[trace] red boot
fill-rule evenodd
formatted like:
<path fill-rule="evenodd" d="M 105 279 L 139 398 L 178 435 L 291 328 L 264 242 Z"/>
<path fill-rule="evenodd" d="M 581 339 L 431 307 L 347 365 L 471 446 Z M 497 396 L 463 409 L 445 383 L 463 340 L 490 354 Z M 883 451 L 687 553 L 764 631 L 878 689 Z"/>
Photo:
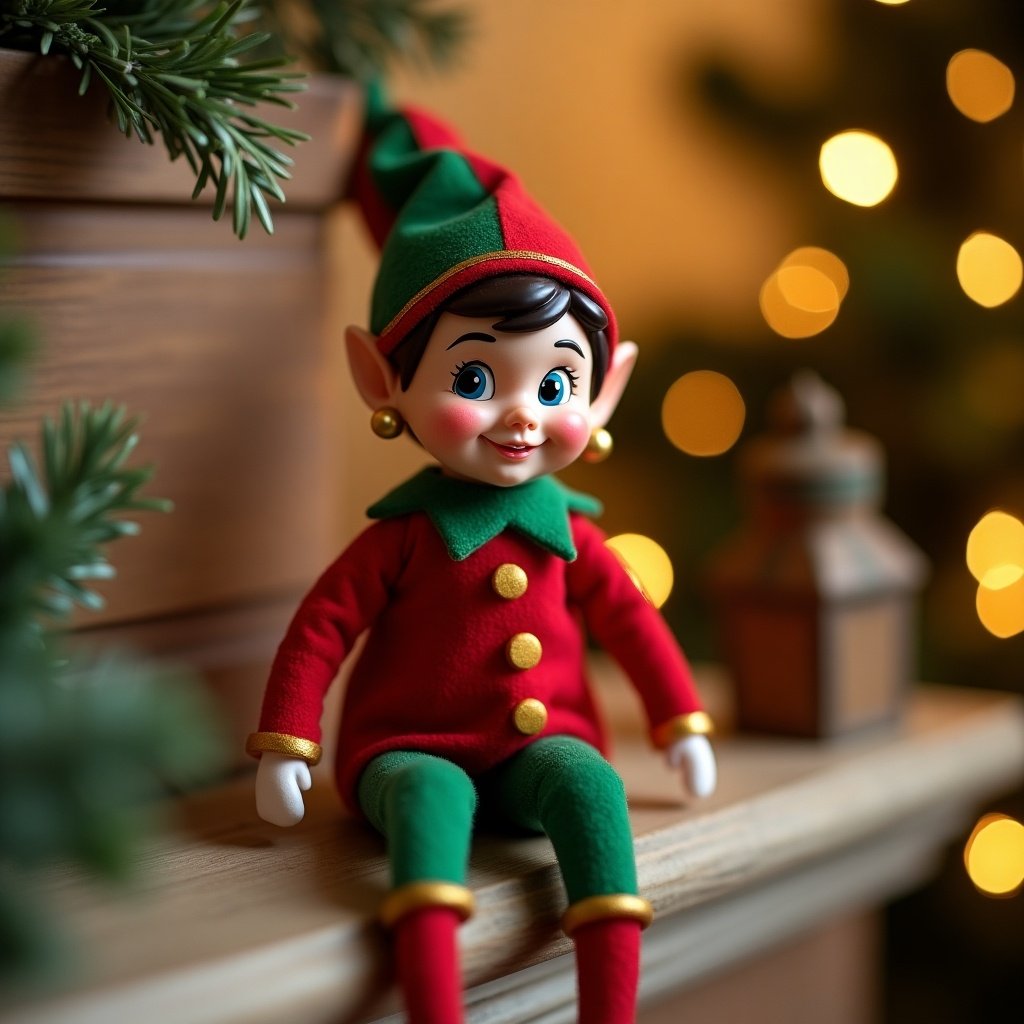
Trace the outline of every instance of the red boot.
<path fill-rule="evenodd" d="M 473 896 L 466 887 L 444 882 L 413 882 L 393 890 L 383 903 L 380 914 L 382 922 L 393 930 L 398 981 L 403 993 L 409 1024 L 459 1024 L 463 1021 L 461 980 L 458 957 L 457 932 L 459 924 L 473 914 Z"/>
<path fill-rule="evenodd" d="M 605 919 L 581 926 L 573 934 L 576 949 L 579 1001 L 579 1024 L 634 1024 L 636 1017 L 636 1006 L 639 972 L 641 923 L 630 919 Z"/>
<path fill-rule="evenodd" d="M 396 963 L 399 983 L 403 993 L 409 1024 L 460 1024 L 463 1020 L 461 978 L 458 960 L 457 931 L 460 919 L 456 911 L 447 907 L 426 907 L 407 914 L 395 925 L 394 932 Z"/>
<path fill-rule="evenodd" d="M 635 1020 L 640 957 L 640 933 L 652 920 L 652 908 L 648 901 L 634 894 L 618 893 L 587 897 L 570 905 L 562 919 L 563 930 L 573 938 L 576 948 L 579 1001 L 579 1024 L 632 1024 Z"/>

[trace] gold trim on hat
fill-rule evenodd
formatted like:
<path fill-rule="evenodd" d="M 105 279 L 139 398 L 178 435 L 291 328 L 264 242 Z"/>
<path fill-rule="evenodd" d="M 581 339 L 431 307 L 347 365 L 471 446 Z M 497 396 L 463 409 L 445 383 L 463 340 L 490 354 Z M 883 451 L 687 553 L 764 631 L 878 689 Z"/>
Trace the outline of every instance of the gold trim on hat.
<path fill-rule="evenodd" d="M 489 260 L 532 259 L 555 266 L 579 276 L 596 289 L 598 285 L 587 274 L 574 265 L 557 257 L 527 250 L 499 250 L 471 257 L 448 269 L 415 294 L 390 321 L 381 333 L 382 337 L 387 335 L 416 304 L 447 280 L 466 269 Z"/>

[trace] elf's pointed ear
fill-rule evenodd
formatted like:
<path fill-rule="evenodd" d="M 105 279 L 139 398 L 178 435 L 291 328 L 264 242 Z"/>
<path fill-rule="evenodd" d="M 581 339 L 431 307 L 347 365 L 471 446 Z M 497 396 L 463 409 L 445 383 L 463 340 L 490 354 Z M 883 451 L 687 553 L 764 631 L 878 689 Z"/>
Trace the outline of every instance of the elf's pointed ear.
<path fill-rule="evenodd" d="M 374 411 L 390 404 L 398 386 L 398 377 L 388 361 L 378 350 L 376 336 L 358 327 L 350 326 L 345 331 L 346 349 L 351 372 L 359 394 L 368 407 Z"/>
<path fill-rule="evenodd" d="M 604 427 L 610 419 L 624 391 L 635 365 L 638 354 L 638 347 L 632 342 L 624 341 L 617 344 L 600 390 L 590 407 L 590 420 L 592 428 Z"/>

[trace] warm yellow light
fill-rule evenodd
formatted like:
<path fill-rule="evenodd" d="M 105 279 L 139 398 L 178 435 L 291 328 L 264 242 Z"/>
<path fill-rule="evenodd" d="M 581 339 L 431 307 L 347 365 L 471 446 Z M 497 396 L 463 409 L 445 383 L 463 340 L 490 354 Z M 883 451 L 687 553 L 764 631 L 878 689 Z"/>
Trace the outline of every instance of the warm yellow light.
<path fill-rule="evenodd" d="M 889 6 L 897 6 L 902 5 L 910 1 L 908 0 L 876 0 L 881 4 Z"/>
<path fill-rule="evenodd" d="M 1024 825 L 1012 818 L 1001 814 L 989 814 L 980 819 L 965 845 L 964 854 L 965 867 L 972 882 L 980 891 L 991 895 L 1006 896 L 1014 894 L 1024 882 Z"/>
<path fill-rule="evenodd" d="M 745 404 L 735 384 L 725 375 L 709 370 L 687 372 L 668 389 L 662 404 L 662 427 L 670 442 L 684 452 L 696 456 L 712 456 L 721 454 L 731 448 L 741 433 L 745 418 Z"/>
<path fill-rule="evenodd" d="M 605 543 L 616 555 L 636 585 L 655 607 L 661 607 L 671 593 L 674 577 L 671 561 L 662 547 L 653 540 L 643 535 L 628 533 L 609 538 Z"/>
<path fill-rule="evenodd" d="M 1012 105 L 1015 91 L 1015 80 L 1011 69 L 989 53 L 975 49 L 966 49 L 955 54 L 948 63 L 946 73 L 947 90 L 950 98 L 959 111 L 969 118 L 982 123 L 988 122 L 1007 112 Z"/>
<path fill-rule="evenodd" d="M 997 638 L 1004 639 L 1014 636 L 1024 631 L 1024 576 L 1018 576 L 1016 582 L 998 589 L 991 589 L 983 584 L 978 587 L 976 598 L 976 608 L 979 619 L 986 630 Z M 996 574 L 989 578 L 996 582 L 1002 582 Z"/>
<path fill-rule="evenodd" d="M 1024 523 L 1013 515 L 1000 510 L 993 510 L 983 516 L 969 534 L 966 547 L 967 566 L 975 579 L 990 589 L 1001 589 L 994 583 L 998 575 L 1005 580 L 1003 587 L 1016 582 L 1016 577 L 1008 579 L 1006 567 L 1016 567 L 1024 569 Z"/>
<path fill-rule="evenodd" d="M 991 567 L 980 581 L 981 586 L 989 590 L 1000 590 L 1011 586 L 1019 581 L 1024 575 L 1024 567 L 1014 563 L 1009 562 Z"/>
<path fill-rule="evenodd" d="M 829 278 L 835 288 L 839 303 L 844 300 L 849 288 L 850 281 L 848 269 L 838 256 L 826 249 L 814 246 L 803 246 L 788 254 L 780 265 L 780 269 L 792 266 L 814 268 Z"/>
<path fill-rule="evenodd" d="M 781 275 L 791 269 L 783 267 L 771 274 L 762 287 L 759 297 L 759 305 L 764 318 L 772 330 L 784 337 L 792 339 L 805 338 L 818 334 L 832 324 L 838 315 L 839 307 L 838 299 L 832 308 L 818 311 L 812 311 L 795 306 L 788 301 L 782 289 Z"/>
<path fill-rule="evenodd" d="M 979 231 L 971 235 L 960 247 L 956 267 L 957 275 L 962 288 L 969 297 L 980 305 L 990 308 L 1003 304 L 1017 293 L 1024 277 L 1024 265 L 1018 252 L 1010 243 L 990 233 Z"/>
<path fill-rule="evenodd" d="M 856 205 L 870 207 L 882 202 L 892 191 L 898 178 L 897 162 L 891 149 L 883 140 L 868 132 L 852 130 L 837 134 L 822 144 L 819 160 L 820 173 L 827 189 L 839 198 Z"/>
<path fill-rule="evenodd" d="M 837 311 L 839 306 L 839 296 L 837 288 L 828 275 L 814 267 L 801 265 L 781 266 L 776 273 L 779 289 L 785 301 L 794 308 L 811 313 L 827 313 Z"/>

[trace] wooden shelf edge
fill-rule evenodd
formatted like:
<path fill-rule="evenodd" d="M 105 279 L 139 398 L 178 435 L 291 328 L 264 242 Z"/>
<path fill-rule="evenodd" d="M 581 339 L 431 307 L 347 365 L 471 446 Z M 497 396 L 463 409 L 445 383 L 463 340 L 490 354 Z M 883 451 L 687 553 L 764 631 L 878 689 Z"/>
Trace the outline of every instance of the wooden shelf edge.
<path fill-rule="evenodd" d="M 916 694 L 906 729 L 895 735 L 837 747 L 725 737 L 718 745 L 724 788 L 707 806 L 682 811 L 650 797 L 650 752 L 627 744 L 620 762 L 629 789 L 648 799 L 634 814 L 641 886 L 660 914 L 648 935 L 645 986 L 655 996 L 668 984 L 699 977 L 857 903 L 882 901 L 925 879 L 939 850 L 970 827 L 973 808 L 1016 785 L 1024 775 L 1024 702 L 1004 695 L 934 689 Z M 323 858 L 349 847 L 347 902 L 313 872 L 309 876 L 310 925 L 260 938 L 240 931 L 233 946 L 193 964 L 157 965 L 133 978 L 96 980 L 96 988 L 20 1009 L 1 1020 L 22 1024 L 62 1021 L 79 1024 L 132 1018 L 144 1009 L 149 1023 L 279 1020 L 282 1011 L 305 1021 L 378 1020 L 398 1011 L 387 980 L 388 958 L 383 935 L 373 922 L 373 904 L 387 883 L 379 847 L 353 822 L 339 822 L 332 799 L 311 806 L 308 832 L 279 841 L 253 817 L 250 782 L 243 780 L 224 792 L 196 798 L 197 802 L 221 799 L 235 817 L 193 840 L 198 848 L 154 849 L 152 858 L 187 876 L 163 880 L 175 900 L 202 866 L 202 846 L 221 843 L 208 870 L 221 888 L 233 884 L 223 865 L 236 857 L 241 894 L 248 892 L 262 863 L 282 874 L 265 878 L 266 894 L 295 869 L 288 856 L 322 867 Z M 562 897 L 556 866 L 544 841 L 488 842 L 470 872 L 479 911 L 460 933 L 472 1020 L 521 1021 L 528 980 L 565 972 L 550 965 L 570 948 L 556 928 Z M 536 1020 L 570 1020 L 564 980 L 543 984 Z M 157 930 L 164 926 L 157 909 L 142 906 L 124 921 Z M 682 963 L 672 949 L 685 948 L 689 957 Z"/>

